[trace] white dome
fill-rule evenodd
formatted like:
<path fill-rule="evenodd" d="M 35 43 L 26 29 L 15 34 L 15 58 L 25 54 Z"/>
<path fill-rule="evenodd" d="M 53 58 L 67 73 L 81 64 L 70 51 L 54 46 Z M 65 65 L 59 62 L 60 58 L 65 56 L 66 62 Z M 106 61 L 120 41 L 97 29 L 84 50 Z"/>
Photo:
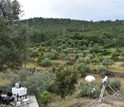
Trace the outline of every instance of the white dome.
<path fill-rule="evenodd" d="M 95 82 L 95 77 L 91 75 L 89 75 L 85 77 L 85 81 L 90 83 Z"/>

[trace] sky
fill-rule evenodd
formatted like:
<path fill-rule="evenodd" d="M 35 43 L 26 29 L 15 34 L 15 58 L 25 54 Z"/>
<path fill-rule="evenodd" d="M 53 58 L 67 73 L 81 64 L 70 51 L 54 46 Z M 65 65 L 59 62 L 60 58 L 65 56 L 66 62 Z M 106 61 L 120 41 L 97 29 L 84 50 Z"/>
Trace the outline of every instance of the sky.
<path fill-rule="evenodd" d="M 20 2 L 21 6 L 21 8 L 24 12 L 24 14 L 21 18 L 21 19 L 25 19 L 37 17 L 52 18 L 67 18 L 81 20 L 86 20 L 91 21 L 91 20 L 95 21 L 106 20 L 117 20 L 115 19 L 123 20 L 124 18 L 124 0 L 17 0 Z"/>

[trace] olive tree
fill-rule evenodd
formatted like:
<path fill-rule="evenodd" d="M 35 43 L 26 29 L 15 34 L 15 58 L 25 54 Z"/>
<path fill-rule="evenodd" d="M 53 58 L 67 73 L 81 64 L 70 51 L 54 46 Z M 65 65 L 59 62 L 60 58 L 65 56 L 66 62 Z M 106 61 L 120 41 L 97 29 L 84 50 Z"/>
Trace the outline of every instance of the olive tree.
<path fill-rule="evenodd" d="M 27 56 L 28 37 L 28 33 L 27 26 L 23 25 L 19 23 L 19 16 L 21 13 L 22 12 L 20 6 L 19 2 L 16 0 L 10 1 L 12 0 L 0 0 L 0 68 L 7 67 L 12 68 L 20 66 L 22 66 L 22 64 L 26 62 Z"/>
<path fill-rule="evenodd" d="M 69 70 L 67 69 L 65 70 L 61 70 L 61 71 L 56 73 L 55 84 L 55 89 L 56 93 L 62 97 L 63 98 L 64 98 L 69 94 L 70 94 L 74 91 L 75 87 L 75 85 L 77 82 L 77 73 Z"/>
<path fill-rule="evenodd" d="M 102 64 L 108 68 L 108 66 L 112 65 L 114 62 L 110 59 L 103 59 L 102 63 L 104 63 Z"/>

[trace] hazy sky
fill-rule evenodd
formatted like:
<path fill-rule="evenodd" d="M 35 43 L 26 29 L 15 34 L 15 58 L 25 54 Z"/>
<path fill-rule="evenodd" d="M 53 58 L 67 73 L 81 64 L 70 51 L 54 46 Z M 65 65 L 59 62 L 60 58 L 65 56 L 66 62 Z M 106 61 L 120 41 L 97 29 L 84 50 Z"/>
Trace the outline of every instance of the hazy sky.
<path fill-rule="evenodd" d="M 22 10 L 24 10 L 24 14 L 22 18 L 23 19 L 28 18 L 39 17 L 56 18 L 69 18 L 73 19 L 88 20 L 92 20 L 96 21 L 101 20 L 109 20 L 124 19 L 124 0 L 18 0 L 22 6 Z"/>

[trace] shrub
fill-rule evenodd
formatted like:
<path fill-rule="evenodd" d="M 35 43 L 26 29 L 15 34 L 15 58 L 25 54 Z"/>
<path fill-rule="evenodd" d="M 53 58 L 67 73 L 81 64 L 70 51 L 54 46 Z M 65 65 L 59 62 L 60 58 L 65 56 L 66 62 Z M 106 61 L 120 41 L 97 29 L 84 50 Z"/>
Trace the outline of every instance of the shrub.
<path fill-rule="evenodd" d="M 118 58 L 119 55 L 120 57 L 120 53 L 118 52 L 113 52 L 112 54 L 112 58 L 113 60 L 117 60 Z"/>
<path fill-rule="evenodd" d="M 112 54 L 112 57 L 111 58 L 115 61 L 119 60 L 119 58 L 118 58 L 121 54 L 122 52 L 123 51 L 117 48 Z"/>
<path fill-rule="evenodd" d="M 55 79 L 54 74 L 44 71 L 45 72 L 35 72 L 32 76 L 28 77 L 26 81 L 24 82 L 23 83 L 24 86 L 28 88 L 28 90 L 29 94 L 33 94 L 38 95 L 45 91 L 46 90 L 47 90 L 52 86 L 54 82 L 54 77 Z"/>
<path fill-rule="evenodd" d="M 103 47 L 96 44 L 94 45 L 93 46 L 91 52 L 94 53 L 92 52 L 97 53 L 102 53 L 103 51 Z"/>
<path fill-rule="evenodd" d="M 16 82 L 19 82 L 21 86 L 27 87 L 28 89 L 28 94 L 32 94 L 39 95 L 46 90 L 47 90 L 52 86 L 54 82 L 54 78 L 55 78 L 53 73 L 51 73 L 47 71 L 34 72 L 33 75 L 29 70 L 29 72 L 25 70 L 26 71 L 18 71 L 18 74 L 11 76 L 11 78 L 9 78 L 10 82 L 10 84 L 7 83 L 5 86 L 5 84 L 0 84 L 1 85 L 0 88 L 1 89 L 5 88 L 3 89 L 9 89 L 13 86 L 14 86 Z M 10 88 L 7 88 L 8 87 Z"/>
<path fill-rule="evenodd" d="M 103 76 L 110 74 L 109 73 L 108 69 L 104 66 L 100 66 L 98 69 L 100 75 Z"/>
<path fill-rule="evenodd" d="M 78 73 L 82 76 L 86 76 L 90 71 L 90 67 L 87 67 L 89 66 L 83 63 L 79 63 L 81 64 L 76 64 L 75 66 L 75 70 L 79 72 Z"/>
<path fill-rule="evenodd" d="M 48 91 L 44 91 L 41 95 L 40 93 L 40 97 L 41 103 L 47 105 L 51 99 L 51 96 L 49 92 Z"/>
<path fill-rule="evenodd" d="M 84 59 L 85 63 L 89 64 L 91 59 L 92 59 L 91 56 L 86 56 Z"/>
<path fill-rule="evenodd" d="M 47 46 L 49 47 L 45 48 L 45 52 L 50 52 L 52 48 L 51 46 Z"/>
<path fill-rule="evenodd" d="M 73 92 L 75 88 L 75 84 L 77 83 L 77 73 L 75 72 L 73 72 L 67 69 L 63 70 L 62 70 L 56 73 L 55 86 L 55 92 L 63 98 L 65 98 L 66 95 L 71 94 L 73 93 L 71 92 Z"/>
<path fill-rule="evenodd" d="M 61 70 L 63 70 L 65 66 L 66 65 L 61 65 L 63 64 L 51 67 L 51 69 L 49 69 L 49 72 L 53 72 L 53 73 L 57 72 L 61 72 Z"/>
<path fill-rule="evenodd" d="M 28 77 L 32 75 L 31 71 L 30 71 L 26 69 L 21 69 L 17 72 L 19 76 L 19 79 L 20 83 L 21 81 L 25 81 Z"/>
<path fill-rule="evenodd" d="M 100 93 L 100 89 L 93 84 L 87 83 L 83 84 L 80 85 L 80 90 L 79 97 L 83 97 L 92 98 L 98 98 L 98 97 Z"/>
<path fill-rule="evenodd" d="M 10 73 L 8 72 L 4 73 L 3 81 L 4 79 L 5 81 L 0 83 L 0 89 L 7 90 L 5 91 L 10 91 L 13 86 L 14 86 L 16 82 L 19 82 L 23 87 L 23 83 L 27 80 L 27 78 L 31 76 L 32 74 L 29 70 L 23 69 L 19 69 L 21 70 L 16 71 L 18 70 L 14 71 L 14 73 Z M 1 78 L 2 80 L 2 77 Z"/>
<path fill-rule="evenodd" d="M 83 53 L 79 53 L 78 51 L 77 55 L 77 59 L 78 58 L 84 57 L 84 54 Z"/>
<path fill-rule="evenodd" d="M 91 53 L 90 52 L 89 50 L 84 50 L 83 53 L 84 57 L 88 55 L 87 54 Z"/>
<path fill-rule="evenodd" d="M 83 58 L 81 57 L 79 57 L 76 62 L 76 64 L 84 63 L 89 64 L 90 62 L 90 57 L 88 56 Z"/>
<path fill-rule="evenodd" d="M 45 50 L 45 48 L 43 47 L 39 47 L 38 52 L 44 52 Z"/>
<path fill-rule="evenodd" d="M 57 59 L 57 55 L 56 54 L 51 52 L 51 53 L 48 54 L 47 58 L 54 60 Z"/>
<path fill-rule="evenodd" d="M 76 64 L 85 63 L 84 60 L 84 58 L 80 57 L 79 57 L 76 62 Z"/>
<path fill-rule="evenodd" d="M 67 52 L 69 53 L 73 53 L 74 49 L 75 48 L 67 48 Z"/>
<path fill-rule="evenodd" d="M 4 83 L 0 83 L 0 89 L 6 91 L 10 91 L 11 89 L 11 83 L 9 82 L 2 82 Z"/>
<path fill-rule="evenodd" d="M 62 50 L 66 48 L 67 48 L 66 44 L 62 44 L 61 47 Z"/>
<path fill-rule="evenodd" d="M 66 59 L 74 61 L 75 59 L 76 61 L 76 56 L 73 54 L 68 54 L 66 58 Z"/>
<path fill-rule="evenodd" d="M 33 51 L 33 53 L 32 51 L 30 57 L 33 58 L 35 58 L 39 56 L 38 52 L 37 51 Z"/>
<path fill-rule="evenodd" d="M 100 63 L 101 61 L 102 63 L 103 58 L 101 55 L 98 59 Z"/>
<path fill-rule="evenodd" d="M 10 87 L 14 86 L 16 82 L 19 82 L 21 86 L 24 86 L 27 81 L 27 80 L 31 75 L 32 77 L 32 72 L 28 71 L 30 70 L 23 69 L 19 69 L 21 70 L 16 71 L 16 75 L 11 75 L 10 79 L 9 77 L 10 83 L 11 81 Z"/>
<path fill-rule="evenodd" d="M 102 64 L 108 68 L 108 66 L 112 65 L 114 62 L 110 59 L 103 59 L 102 63 L 104 63 Z"/>
<path fill-rule="evenodd" d="M 97 58 L 95 58 L 91 60 L 93 61 L 91 62 L 95 63 L 99 63 L 100 60 Z"/>
<path fill-rule="evenodd" d="M 39 56 L 37 61 L 39 65 L 45 58 L 44 56 Z"/>
<path fill-rule="evenodd" d="M 113 91 L 117 91 L 120 90 L 121 84 L 120 80 L 116 78 L 116 79 L 110 82 L 109 85 L 115 90 Z M 111 93 L 112 92 L 108 87 L 108 92 Z"/>
<path fill-rule="evenodd" d="M 40 62 L 40 65 L 44 67 L 47 67 L 52 65 L 51 61 L 47 58 L 46 58 Z"/>
<path fill-rule="evenodd" d="M 74 63 L 74 61 L 67 61 L 66 65 L 73 65 Z"/>
<path fill-rule="evenodd" d="M 51 52 L 48 52 L 44 54 L 44 56 L 50 59 L 57 59 L 58 55 L 58 52 L 55 50 L 51 50 Z"/>
<path fill-rule="evenodd" d="M 59 58 L 62 60 L 66 60 L 67 56 L 65 53 L 60 53 Z"/>
<path fill-rule="evenodd" d="M 60 52 L 62 49 L 61 45 L 60 47 L 59 45 L 57 48 L 57 52 L 58 50 Z"/>

